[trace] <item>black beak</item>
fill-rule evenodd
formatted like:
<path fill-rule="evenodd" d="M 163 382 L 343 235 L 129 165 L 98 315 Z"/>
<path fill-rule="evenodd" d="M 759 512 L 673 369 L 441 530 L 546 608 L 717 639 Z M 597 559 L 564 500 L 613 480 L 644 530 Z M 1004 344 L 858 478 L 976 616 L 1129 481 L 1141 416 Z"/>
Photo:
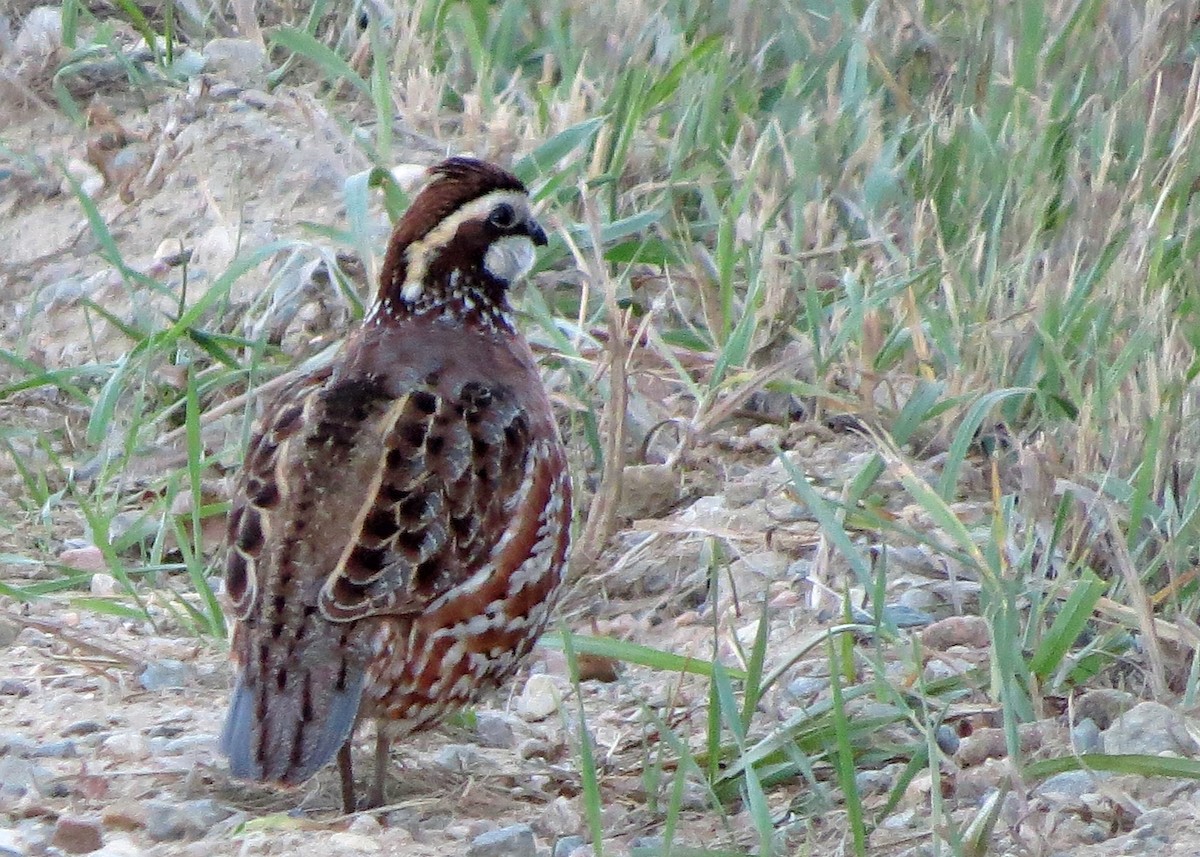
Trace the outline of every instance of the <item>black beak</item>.
<path fill-rule="evenodd" d="M 525 228 L 529 237 L 536 246 L 546 246 L 548 243 L 547 235 L 541 226 L 536 220 L 531 219 L 527 221 Z"/>

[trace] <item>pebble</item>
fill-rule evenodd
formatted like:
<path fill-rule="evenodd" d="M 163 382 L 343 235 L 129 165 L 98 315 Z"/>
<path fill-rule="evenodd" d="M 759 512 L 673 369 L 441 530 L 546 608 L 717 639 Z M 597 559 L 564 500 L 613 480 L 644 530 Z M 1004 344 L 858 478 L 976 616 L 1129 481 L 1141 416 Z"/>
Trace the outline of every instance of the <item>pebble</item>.
<path fill-rule="evenodd" d="M 173 841 L 204 836 L 215 825 L 232 815 L 233 811 L 210 799 L 200 799 L 177 804 L 154 801 L 147 803 L 146 829 L 151 838 L 157 841 Z"/>
<path fill-rule="evenodd" d="M 1075 751 L 1081 753 L 1103 752 L 1103 740 L 1098 725 L 1090 718 L 1084 718 L 1072 727 L 1071 734 Z"/>
<path fill-rule="evenodd" d="M 1048 778 L 1034 789 L 1034 795 L 1058 795 L 1077 799 L 1085 794 L 1096 791 L 1096 781 L 1098 777 L 1107 777 L 1102 773 L 1093 773 L 1086 771 L 1067 771 Z"/>
<path fill-rule="evenodd" d="M 277 99 L 264 91 L 256 89 L 248 89 L 241 92 L 238 97 L 241 102 L 252 108 L 266 110 L 274 107 L 277 102 Z"/>
<path fill-rule="evenodd" d="M 0 757 L 0 792 L 12 795 L 23 795 L 32 792 L 39 794 L 48 794 L 51 789 L 53 777 L 50 771 L 29 761 L 28 759 L 13 755 Z"/>
<path fill-rule="evenodd" d="M 7 696 L 13 696 L 22 698 L 30 695 L 32 691 L 28 685 L 20 681 L 12 679 L 6 679 L 0 682 L 0 695 Z"/>
<path fill-rule="evenodd" d="M 265 49 L 261 43 L 246 39 L 224 38 L 214 38 L 204 45 L 203 54 L 210 70 L 218 72 L 234 83 L 252 86 L 264 82 L 265 60 Z"/>
<path fill-rule="evenodd" d="M 862 770 L 855 775 L 855 783 L 856 789 L 860 795 L 876 795 L 885 793 L 893 786 L 894 778 L 888 770 Z"/>
<path fill-rule="evenodd" d="M 828 689 L 830 685 L 830 680 L 826 677 L 803 676 L 792 680 L 786 686 L 786 693 L 794 699 L 807 701 Z"/>
<path fill-rule="evenodd" d="M 69 853 L 78 854 L 93 852 L 102 847 L 102 831 L 100 826 L 95 820 L 65 816 L 61 816 L 56 823 L 51 843 L 55 846 Z"/>
<path fill-rule="evenodd" d="M 1160 755 L 1167 754 L 1188 757 L 1194 756 L 1198 749 L 1195 739 L 1191 737 L 1186 719 L 1182 714 L 1167 706 L 1153 701 L 1144 701 L 1118 717 L 1104 733 L 1103 738 L 1106 752 L 1113 754 L 1139 754 Z"/>
<path fill-rule="evenodd" d="M 570 857 L 578 849 L 584 848 L 585 844 L 584 837 L 577 835 L 561 837 L 555 844 L 553 848 L 552 857 Z"/>
<path fill-rule="evenodd" d="M 161 753 L 165 755 L 178 755 L 191 753 L 216 751 L 216 736 L 211 734 L 197 734 L 195 735 L 188 735 L 172 739 L 162 739 Z M 155 741 L 151 739 L 152 749 Z"/>
<path fill-rule="evenodd" d="M 381 832 L 383 828 L 379 821 L 374 816 L 367 814 L 361 814 L 355 816 L 346 829 L 348 832 L 363 836 L 378 836 Z"/>
<path fill-rule="evenodd" d="M 0 828 L 0 857 L 22 857 L 26 852 L 25 845 L 17 832 L 13 830 L 4 828 Z"/>
<path fill-rule="evenodd" d="M 517 701 L 517 711 L 525 720 L 536 721 L 544 719 L 559 709 L 559 693 L 552 678 L 548 675 L 542 674 L 530 676 Z"/>
<path fill-rule="evenodd" d="M 529 857 L 536 854 L 536 843 L 532 828 L 526 824 L 517 824 L 481 834 L 473 840 L 467 851 L 467 857 Z"/>
<path fill-rule="evenodd" d="M 921 635 L 924 646 L 935 651 L 944 651 L 954 646 L 965 646 L 971 649 L 987 649 L 990 645 L 990 630 L 986 619 L 978 616 L 954 616 L 934 623 L 925 628 Z"/>
<path fill-rule="evenodd" d="M 90 592 L 93 596 L 102 597 L 115 597 L 118 593 L 118 582 L 115 577 L 106 573 L 98 572 L 92 575 L 89 586 Z"/>
<path fill-rule="evenodd" d="M 560 794 L 544 809 L 539 817 L 534 823 L 537 833 L 546 838 L 554 839 L 578 832 L 582 827 L 583 823 L 581 813 L 575 808 L 574 801 Z"/>
<path fill-rule="evenodd" d="M 49 57 L 62 43 L 62 11 L 54 6 L 47 5 L 32 8 L 26 17 L 13 45 L 16 55 L 24 57 Z"/>
<path fill-rule="evenodd" d="M 7 732 L 0 736 L 0 756 L 29 756 L 37 745 L 28 738 L 15 732 Z"/>
<path fill-rule="evenodd" d="M 162 659 L 148 663 L 138 677 L 139 682 L 143 688 L 149 691 L 158 691 L 170 688 L 177 688 L 186 686 L 191 678 L 192 670 L 186 663 L 173 659 Z"/>
<path fill-rule="evenodd" d="M 123 836 L 112 837 L 104 847 L 92 853 L 92 857 L 141 857 L 143 852 L 127 837 Z"/>
<path fill-rule="evenodd" d="M 935 734 L 935 740 L 939 748 L 945 753 L 952 756 L 957 753 L 960 746 L 961 740 L 957 731 L 949 725 L 942 724 L 937 727 Z"/>
<path fill-rule="evenodd" d="M 59 758 L 66 759 L 75 758 L 79 755 L 75 742 L 69 739 L 62 740 L 40 745 L 34 749 L 32 756 L 36 758 Z"/>
<path fill-rule="evenodd" d="M 370 836 L 348 831 L 341 831 L 333 835 L 330 839 L 331 850 L 335 853 L 347 851 L 362 853 L 376 853 L 381 850 L 381 846 L 377 839 Z"/>
<path fill-rule="evenodd" d="M 150 753 L 149 742 L 145 737 L 136 732 L 119 732 L 105 738 L 101 745 L 101 750 L 105 753 L 119 759 L 128 760 L 138 760 L 146 758 Z"/>
<path fill-rule="evenodd" d="M 98 722 L 93 720 L 84 720 L 74 722 L 63 729 L 61 735 L 65 737 L 79 737 L 93 734 L 104 730 L 104 726 Z"/>
<path fill-rule="evenodd" d="M 477 742 L 480 746 L 488 748 L 509 749 L 515 745 L 515 734 L 512 726 L 506 716 L 493 712 L 479 712 L 476 717 L 475 729 Z"/>
<path fill-rule="evenodd" d="M 621 481 L 621 492 L 616 514 L 620 517 L 634 519 L 649 519 L 663 517 L 679 499 L 682 491 L 681 479 L 671 466 L 651 464 L 647 465 L 632 465 L 624 468 Z"/>
<path fill-rule="evenodd" d="M 486 758 L 474 745 L 450 744 L 442 747 L 435 758 L 435 764 L 445 769 L 457 772 L 467 772 L 482 767 L 486 762 Z"/>
<path fill-rule="evenodd" d="M 85 547 L 68 549 L 61 552 L 58 557 L 58 561 L 65 566 L 83 571 L 103 572 L 107 567 L 103 554 L 98 547 L 90 545 Z M 72 173 L 71 165 L 76 161 L 70 161 L 68 165 L 68 172 L 78 180 L 86 194 L 93 197 L 103 186 L 103 176 L 88 164 L 81 162 L 84 167 Z M 99 187 L 94 187 L 93 178 L 99 180 Z M 64 193 L 70 193 L 69 184 Z"/>

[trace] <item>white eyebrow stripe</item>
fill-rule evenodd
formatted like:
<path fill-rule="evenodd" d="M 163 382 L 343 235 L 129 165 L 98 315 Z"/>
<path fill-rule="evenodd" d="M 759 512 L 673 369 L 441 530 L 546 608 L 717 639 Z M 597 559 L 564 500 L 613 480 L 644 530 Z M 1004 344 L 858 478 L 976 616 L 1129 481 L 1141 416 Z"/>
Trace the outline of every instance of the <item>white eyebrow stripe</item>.
<path fill-rule="evenodd" d="M 423 237 L 409 245 L 405 252 L 406 266 L 406 278 L 400 294 L 407 300 L 414 301 L 420 297 L 432 254 L 451 240 L 462 224 L 471 220 L 485 218 L 498 204 L 507 203 L 512 206 L 519 222 L 530 218 L 531 212 L 528 196 L 520 191 L 502 190 L 489 193 L 465 204 L 444 219 Z"/>

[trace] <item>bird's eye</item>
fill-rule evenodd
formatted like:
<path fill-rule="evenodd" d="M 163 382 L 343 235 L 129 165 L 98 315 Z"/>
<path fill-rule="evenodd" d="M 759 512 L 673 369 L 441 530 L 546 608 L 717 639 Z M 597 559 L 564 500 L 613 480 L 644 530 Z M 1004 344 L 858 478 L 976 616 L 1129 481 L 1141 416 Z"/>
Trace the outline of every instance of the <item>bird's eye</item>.
<path fill-rule="evenodd" d="M 515 225 L 516 219 L 516 213 L 512 205 L 505 203 L 501 203 L 493 209 L 489 216 L 488 220 L 491 225 L 500 229 L 508 229 Z"/>

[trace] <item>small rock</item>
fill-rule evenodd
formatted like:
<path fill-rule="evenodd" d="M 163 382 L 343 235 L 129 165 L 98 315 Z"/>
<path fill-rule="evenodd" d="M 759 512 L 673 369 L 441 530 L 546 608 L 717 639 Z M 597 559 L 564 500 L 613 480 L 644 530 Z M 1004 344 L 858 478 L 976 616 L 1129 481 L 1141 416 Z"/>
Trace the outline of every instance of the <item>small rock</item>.
<path fill-rule="evenodd" d="M 89 587 L 92 595 L 98 597 L 113 597 L 117 595 L 118 591 L 118 581 L 110 574 L 98 572 L 92 575 Z"/>
<path fill-rule="evenodd" d="M 99 850 L 92 853 L 92 857 L 141 857 L 143 852 L 126 836 L 117 836 L 111 838 L 109 842 Z"/>
<path fill-rule="evenodd" d="M 1068 771 L 1049 777 L 1034 789 L 1034 794 L 1041 796 L 1054 794 L 1076 799 L 1087 793 L 1096 791 L 1096 782 L 1098 778 L 1108 778 L 1103 772 L 1092 773 L 1087 771 Z"/>
<path fill-rule="evenodd" d="M 935 739 L 938 747 L 948 755 L 952 756 L 957 753 L 961 742 L 958 732 L 953 728 L 946 724 L 942 724 L 937 727 L 935 734 Z"/>
<path fill-rule="evenodd" d="M 617 511 L 619 517 L 634 519 L 658 518 L 666 514 L 680 499 L 682 488 L 681 480 L 672 467 L 665 465 L 634 465 L 625 467 L 622 474 L 621 493 Z"/>
<path fill-rule="evenodd" d="M 369 836 L 348 831 L 341 831 L 333 835 L 330 839 L 331 850 L 335 853 L 343 852 L 376 853 L 381 850 L 381 846 L 377 839 Z"/>
<path fill-rule="evenodd" d="M 378 836 L 381 832 L 383 828 L 379 821 L 374 816 L 367 814 L 361 814 L 355 816 L 347 828 L 348 832 L 363 836 Z"/>
<path fill-rule="evenodd" d="M 0 756 L 30 757 L 37 746 L 31 739 L 16 733 L 0 734 Z"/>
<path fill-rule="evenodd" d="M 151 738 L 149 742 L 151 752 L 155 755 L 180 755 L 201 752 L 212 752 L 215 748 L 215 736 L 208 734 L 200 734 L 196 735 L 186 735 L 175 739 L 157 738 Z"/>
<path fill-rule="evenodd" d="M 100 848 L 102 844 L 102 831 L 100 826 L 95 820 L 61 816 L 56 823 L 52 839 L 53 845 L 69 853 L 78 854 L 92 852 Z"/>
<path fill-rule="evenodd" d="M 458 744 L 444 745 L 435 758 L 435 764 L 445 769 L 457 772 L 468 772 L 479 768 L 486 763 L 486 759 L 475 746 Z"/>
<path fill-rule="evenodd" d="M 128 830 L 133 830 L 146 827 L 149 812 L 146 802 L 132 799 L 119 799 L 104 807 L 101 819 L 105 827 L 110 829 L 114 828 Z"/>
<path fill-rule="evenodd" d="M 1183 715 L 1168 706 L 1152 701 L 1145 701 L 1119 716 L 1103 734 L 1104 746 L 1109 754 L 1127 754 L 1172 755 L 1193 758 L 1199 748 L 1189 732 L 1187 722 Z"/>
<path fill-rule="evenodd" d="M 972 649 L 987 649 L 990 645 L 990 630 L 986 619 L 979 616 L 955 616 L 930 624 L 920 635 L 923 643 L 926 647 L 935 651 L 945 651 L 954 646 L 965 646 Z"/>
<path fill-rule="evenodd" d="M 105 753 L 122 760 L 137 760 L 144 759 L 150 755 L 149 745 L 147 739 L 137 732 L 118 732 L 106 738 L 101 744 L 101 750 Z"/>
<path fill-rule="evenodd" d="M 58 557 L 58 561 L 67 567 L 83 571 L 99 572 L 107 568 L 103 554 L 99 548 L 93 545 L 84 547 L 68 549 L 61 552 Z M 76 175 L 77 179 L 83 187 L 84 192 L 91 196 L 95 196 L 95 192 L 90 191 L 85 182 L 85 178 Z M 85 168 L 92 171 L 100 179 L 100 186 L 95 189 L 96 193 L 103 185 L 103 177 L 89 165 L 84 163 Z M 67 171 L 71 173 L 71 166 L 69 162 Z M 68 187 L 65 193 L 71 192 Z"/>
<path fill-rule="evenodd" d="M 241 92 L 238 97 L 241 102 L 252 108 L 266 110 L 274 107 L 277 102 L 277 99 L 264 91 L 256 89 L 248 89 Z"/>
<path fill-rule="evenodd" d="M 888 770 L 864 770 L 857 773 L 855 777 L 856 790 L 863 796 L 884 794 L 891 788 L 894 782 L 894 778 Z"/>
<path fill-rule="evenodd" d="M 475 729 L 477 742 L 480 746 L 488 748 L 509 749 L 513 747 L 515 742 L 515 733 L 506 716 L 492 712 L 479 712 L 476 717 Z"/>
<path fill-rule="evenodd" d="M 65 737 L 80 737 L 93 734 L 104 730 L 104 726 L 96 721 L 92 720 L 75 721 L 62 730 L 61 735 Z"/>
<path fill-rule="evenodd" d="M 576 850 L 585 847 L 585 841 L 583 837 L 578 835 L 563 836 L 555 843 L 551 857 L 570 857 Z"/>
<path fill-rule="evenodd" d="M 1083 718 L 1072 728 L 1071 733 L 1075 751 L 1079 753 L 1085 753 L 1103 752 L 1103 741 L 1098 725 L 1090 718 Z"/>
<path fill-rule="evenodd" d="M 210 799 L 199 799 L 176 805 L 158 801 L 149 802 L 147 806 L 146 829 L 151 838 L 157 841 L 175 841 L 192 838 L 199 838 L 210 832 L 211 828 L 233 814 L 231 810 Z"/>
<path fill-rule="evenodd" d="M 527 681 L 517 702 L 518 713 L 525 719 L 531 721 L 536 721 L 544 719 L 559 709 L 559 695 L 553 679 L 549 675 L 539 674 L 531 676 Z"/>
<path fill-rule="evenodd" d="M 32 755 L 34 758 L 60 758 L 64 759 L 75 758 L 79 755 L 75 742 L 69 739 L 57 741 L 40 745 L 36 747 Z"/>
<path fill-rule="evenodd" d="M 45 768 L 34 764 L 27 759 L 9 755 L 0 757 L 0 793 L 17 796 L 33 793 L 41 795 L 49 795 L 52 790 L 53 775 Z"/>
<path fill-rule="evenodd" d="M 155 691 L 186 686 L 191 678 L 192 670 L 188 665 L 180 661 L 172 659 L 163 659 L 148 663 L 144 669 L 138 677 L 139 682 L 146 690 Z"/>
<path fill-rule="evenodd" d="M 544 809 L 538 819 L 534 823 L 534 827 L 539 835 L 552 840 L 578 832 L 582 827 L 582 816 L 575 806 L 572 800 L 560 794 Z"/>
<path fill-rule="evenodd" d="M 528 738 L 521 742 L 518 748 L 518 755 L 523 759 L 541 758 L 551 762 L 558 755 L 557 748 L 549 742 L 540 738 Z"/>
<path fill-rule="evenodd" d="M 4 828 L 0 828 L 0 857 L 23 857 L 27 852 L 25 844 L 19 834 L 14 830 Z"/>
<path fill-rule="evenodd" d="M 829 688 L 830 684 L 829 677 L 802 676 L 789 682 L 786 686 L 786 693 L 794 699 L 804 701 L 809 701 Z"/>
<path fill-rule="evenodd" d="M 1075 705 L 1075 715 L 1079 721 L 1090 718 L 1100 730 L 1107 729 L 1120 716 L 1131 709 L 1138 703 L 1138 699 L 1131 693 L 1122 690 L 1101 688 L 1087 691 L 1081 694 Z"/>
<path fill-rule="evenodd" d="M 105 185 L 105 178 L 92 164 L 77 158 L 71 158 L 66 165 L 66 174 L 74 180 L 84 194 L 93 199 L 102 191 Z M 76 550 L 68 550 L 59 555 L 59 561 L 68 567 L 95 571 L 104 569 L 103 556 L 97 547 L 77 549 L 86 553 L 76 554 Z M 69 180 L 64 176 L 60 189 L 64 195 L 71 196 L 74 192 L 74 188 Z M 95 564 L 99 555 L 99 565 Z"/>
<path fill-rule="evenodd" d="M 8 696 L 23 697 L 29 696 L 31 692 L 30 687 L 25 683 L 12 679 L 0 680 L 0 695 Z"/>
<path fill-rule="evenodd" d="M 13 45 L 16 55 L 25 58 L 47 58 L 62 45 L 62 12 L 58 7 L 46 5 L 36 7 L 29 11 Z"/>
<path fill-rule="evenodd" d="M 763 499 L 767 492 L 767 485 L 761 480 L 743 480 L 731 481 L 724 486 L 726 503 L 733 508 L 740 508 L 746 506 L 755 501 Z"/>
<path fill-rule="evenodd" d="M 235 83 L 251 86 L 265 82 L 266 55 L 264 47 L 261 43 L 246 39 L 224 38 L 214 38 L 205 45 L 203 53 L 208 65 L 208 70 L 216 72 Z"/>
<path fill-rule="evenodd" d="M 525 824 L 517 824 L 481 834 L 473 840 L 467 851 L 468 857 L 529 857 L 536 854 L 536 842 L 532 828 Z"/>
<path fill-rule="evenodd" d="M 647 852 L 654 854 L 658 854 L 662 851 L 664 839 L 660 836 L 642 836 L 634 839 L 631 843 L 631 851 L 634 857 Z"/>

